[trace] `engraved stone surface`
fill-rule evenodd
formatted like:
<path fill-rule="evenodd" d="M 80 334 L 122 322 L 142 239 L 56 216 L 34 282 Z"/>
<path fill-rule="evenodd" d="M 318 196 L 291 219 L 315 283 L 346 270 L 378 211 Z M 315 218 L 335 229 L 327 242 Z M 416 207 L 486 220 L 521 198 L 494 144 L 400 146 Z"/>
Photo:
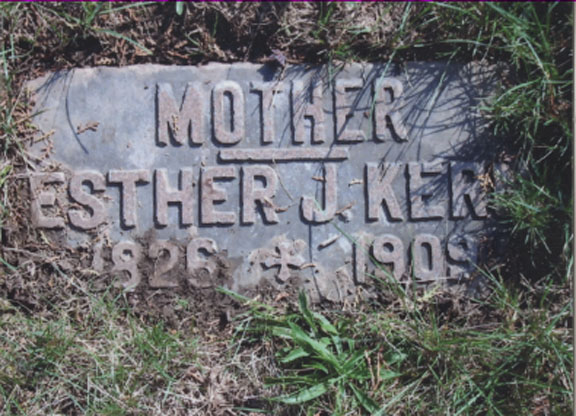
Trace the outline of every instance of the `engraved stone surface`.
<path fill-rule="evenodd" d="M 353 64 L 340 67 L 316 66 L 289 66 L 281 70 L 257 64 L 211 64 L 200 67 L 135 66 L 122 68 L 89 68 L 51 74 L 29 83 L 36 96 L 36 124 L 47 138 L 36 142 L 29 150 L 38 160 L 29 180 L 32 196 L 30 218 L 34 225 L 51 231 L 72 246 L 86 245 L 94 254 L 93 268 L 114 275 L 116 284 L 130 290 L 143 282 L 153 288 L 174 288 L 185 281 L 193 287 L 217 285 L 215 275 L 224 271 L 228 288 L 241 291 L 266 283 L 280 289 L 288 285 L 298 285 L 317 295 L 338 301 L 352 294 L 359 285 L 368 289 L 374 280 L 392 278 L 404 282 L 462 282 L 468 279 L 495 222 L 486 200 L 494 179 L 493 151 L 477 106 L 493 86 L 494 72 L 486 67 L 437 63 L 408 63 L 399 67 L 375 64 Z"/>

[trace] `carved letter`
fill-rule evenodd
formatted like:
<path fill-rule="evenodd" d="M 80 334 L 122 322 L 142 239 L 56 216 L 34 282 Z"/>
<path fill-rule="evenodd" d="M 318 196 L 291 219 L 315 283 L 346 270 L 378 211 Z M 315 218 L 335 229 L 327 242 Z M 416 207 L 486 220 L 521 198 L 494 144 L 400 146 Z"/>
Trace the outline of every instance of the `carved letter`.
<path fill-rule="evenodd" d="M 275 211 L 273 199 L 275 195 L 278 179 L 275 171 L 271 167 L 264 165 L 258 166 L 248 166 L 242 168 L 242 222 L 246 224 L 255 224 L 256 201 L 262 209 L 263 218 L 265 223 L 278 223 L 279 219 Z M 265 180 L 265 187 L 255 187 L 256 178 L 261 178 Z"/>
<path fill-rule="evenodd" d="M 261 140 L 262 144 L 266 144 L 273 143 L 275 136 L 275 130 L 274 113 L 273 108 L 275 99 L 277 94 L 283 91 L 284 86 L 282 82 L 251 82 L 251 91 L 260 93 L 261 95 L 260 105 L 261 125 Z"/>
<path fill-rule="evenodd" d="M 401 105 L 401 98 L 403 94 L 403 85 L 399 80 L 392 78 L 383 78 L 374 82 L 374 110 L 375 138 L 381 141 L 388 140 L 393 137 L 392 130 L 398 138 L 405 140 L 407 139 L 408 132 L 403 122 L 402 117 L 398 109 Z M 389 102 L 387 102 L 387 95 L 391 96 Z"/>
<path fill-rule="evenodd" d="M 233 81 L 219 81 L 213 89 L 212 101 L 213 107 L 213 124 L 215 139 L 221 144 L 231 145 L 239 143 L 244 137 L 245 133 L 245 111 L 244 94 L 239 84 Z M 228 115 L 226 114 L 225 107 L 226 100 L 230 100 L 230 110 Z"/>
<path fill-rule="evenodd" d="M 69 190 L 71 199 L 85 207 L 91 212 L 91 216 L 85 217 L 80 210 L 69 210 L 68 214 L 71 224 L 83 230 L 95 228 L 106 220 L 106 210 L 103 201 L 96 197 L 84 191 L 83 186 L 84 182 L 89 182 L 93 192 L 102 192 L 106 189 L 105 178 L 101 173 L 94 171 L 87 171 L 83 172 L 78 172 L 74 173 L 70 181 Z"/>
<path fill-rule="evenodd" d="M 153 276 L 150 277 L 149 282 L 150 287 L 155 288 L 165 288 L 176 287 L 180 284 L 177 280 L 171 279 L 167 279 L 164 275 L 175 267 L 178 261 L 178 255 L 179 253 L 178 246 L 166 240 L 157 240 L 150 245 L 149 251 L 149 255 L 154 261 L 154 271 Z M 162 259 L 162 255 L 164 253 L 168 254 L 168 259 Z"/>
<path fill-rule="evenodd" d="M 445 211 L 444 207 L 437 205 L 431 205 L 429 200 L 432 198 L 434 192 L 441 192 L 445 186 L 445 179 L 439 176 L 444 173 L 444 169 L 441 163 L 408 163 L 409 181 L 410 209 L 411 219 L 439 219 L 443 218 Z M 425 181 L 423 176 L 432 176 L 436 179 L 432 181 Z"/>
<path fill-rule="evenodd" d="M 209 282 L 202 283 L 198 275 L 200 272 L 205 271 L 209 278 L 215 274 L 216 270 L 215 266 L 209 261 L 201 258 L 200 253 L 202 251 L 209 255 L 212 255 L 216 253 L 218 249 L 214 240 L 207 238 L 196 238 L 189 243 L 186 250 L 186 267 L 190 276 L 188 280 L 192 286 L 199 288 L 211 287 L 213 283 Z"/>
<path fill-rule="evenodd" d="M 113 265 L 112 272 L 118 272 L 127 271 L 130 277 L 127 282 L 121 283 L 115 283 L 115 287 L 122 287 L 129 291 L 133 290 L 140 284 L 141 278 L 138 266 L 141 256 L 141 249 L 139 245 L 135 243 L 127 241 L 124 241 L 117 244 L 112 251 L 112 257 Z"/>
<path fill-rule="evenodd" d="M 415 279 L 424 280 L 435 280 L 440 277 L 444 277 L 444 258 L 442 252 L 440 240 L 436 236 L 428 234 L 420 234 L 415 237 L 412 247 L 412 256 Z"/>
<path fill-rule="evenodd" d="M 168 182 L 166 169 L 157 169 L 155 172 L 155 201 L 156 221 L 161 226 L 166 226 L 168 223 L 168 204 L 179 204 L 181 209 L 181 225 L 189 225 L 193 224 L 193 171 L 189 168 L 180 169 L 179 178 L 180 185 L 179 190 L 175 190 L 170 186 Z"/>
<path fill-rule="evenodd" d="M 305 220 L 315 223 L 324 223 L 329 221 L 334 218 L 337 210 L 337 165 L 333 164 L 325 164 L 324 167 L 325 174 L 324 175 L 324 208 L 322 209 L 314 198 L 303 196 L 301 202 L 302 214 Z"/>
<path fill-rule="evenodd" d="M 136 184 L 142 184 L 149 183 L 150 179 L 149 171 L 145 170 L 111 170 L 108 174 L 108 181 L 112 184 L 120 184 L 121 192 L 121 217 L 123 226 L 128 227 L 134 227 L 137 223 L 137 199 Z"/>
<path fill-rule="evenodd" d="M 452 218 L 464 218 L 469 211 L 474 218 L 485 218 L 487 215 L 486 194 L 478 177 L 483 170 L 482 164 L 471 162 L 452 162 L 450 165 L 452 188 Z"/>
<path fill-rule="evenodd" d="M 42 211 L 42 207 L 54 207 L 56 202 L 56 192 L 44 190 L 44 185 L 49 184 L 64 183 L 65 179 L 64 173 L 60 172 L 53 172 L 51 173 L 35 173 L 30 176 L 30 183 L 32 199 L 31 206 L 31 216 L 33 225 L 40 228 L 46 228 L 50 229 L 63 228 L 65 224 L 63 218 L 45 216 Z"/>
<path fill-rule="evenodd" d="M 368 200 L 367 205 L 367 216 L 369 220 L 375 221 L 380 218 L 380 209 L 383 203 L 387 209 L 388 219 L 392 221 L 401 221 L 403 218 L 400 206 L 392 187 L 392 183 L 403 166 L 395 163 L 384 164 L 383 169 L 380 169 L 376 163 L 366 163 L 366 192 Z"/>
<path fill-rule="evenodd" d="M 157 88 L 157 140 L 160 145 L 168 145 L 171 136 L 175 142 L 181 145 L 189 138 L 192 144 L 202 144 L 204 140 L 204 123 L 202 103 L 205 101 L 203 91 L 200 83 L 196 82 L 187 84 L 180 107 L 177 105 L 171 85 L 166 83 L 158 83 Z"/>
<path fill-rule="evenodd" d="M 362 88 L 363 84 L 362 79 L 338 79 L 335 83 L 335 97 L 334 101 L 336 121 L 336 142 L 343 143 L 363 142 L 366 138 L 364 133 L 361 129 L 353 130 L 347 130 L 346 125 L 348 120 L 353 117 L 354 109 L 350 104 L 347 98 L 347 94 L 349 90 L 358 90 Z"/>
<path fill-rule="evenodd" d="M 92 260 L 91 267 L 94 271 L 101 272 L 104 270 L 104 260 L 102 256 L 103 246 L 103 241 L 99 241 L 93 245 L 93 256 Z"/>
<path fill-rule="evenodd" d="M 292 81 L 291 99 L 293 135 L 293 142 L 297 144 L 303 144 L 306 132 L 305 119 L 311 121 L 311 142 L 317 144 L 324 143 L 325 139 L 324 114 L 322 96 L 322 83 L 318 82 L 313 86 L 311 90 L 305 89 L 302 81 Z"/>
<path fill-rule="evenodd" d="M 227 194 L 225 190 L 217 186 L 214 181 L 224 179 L 236 179 L 236 171 L 234 167 L 230 166 L 224 167 L 207 167 L 202 169 L 200 190 L 201 194 L 201 202 L 200 207 L 202 224 L 208 225 L 221 224 L 234 224 L 236 220 L 236 215 L 232 212 L 220 212 L 215 210 L 214 205 L 227 201 Z"/>
<path fill-rule="evenodd" d="M 397 236 L 386 234 L 375 239 L 372 247 L 374 258 L 380 263 L 387 265 L 393 265 L 393 277 L 399 282 L 406 269 L 405 260 L 404 246 L 402 242 Z"/>
<path fill-rule="evenodd" d="M 476 264 L 477 263 L 478 249 L 476 241 L 471 237 L 467 235 L 454 235 L 449 238 L 447 245 L 447 251 L 448 257 L 454 262 L 459 264 L 455 265 L 450 265 L 448 268 L 448 275 L 452 277 L 465 277 Z"/>
<path fill-rule="evenodd" d="M 354 277 L 357 284 L 364 284 L 366 280 L 367 272 L 367 259 L 369 252 L 369 247 L 371 243 L 371 240 L 369 236 L 363 233 L 359 233 L 361 234 L 357 235 L 353 244 Z"/>

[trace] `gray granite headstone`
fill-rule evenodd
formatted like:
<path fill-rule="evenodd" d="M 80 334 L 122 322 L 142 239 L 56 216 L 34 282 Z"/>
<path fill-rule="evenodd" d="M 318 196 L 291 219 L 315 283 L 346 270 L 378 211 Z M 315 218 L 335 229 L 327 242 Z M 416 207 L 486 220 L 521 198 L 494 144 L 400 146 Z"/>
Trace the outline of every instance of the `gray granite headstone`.
<path fill-rule="evenodd" d="M 129 290 L 141 284 L 162 288 L 188 284 L 196 288 L 221 284 L 240 291 L 266 284 L 281 289 L 287 285 L 299 285 L 314 294 L 337 300 L 352 294 L 357 286 L 371 287 L 375 279 L 395 279 L 405 282 L 464 282 L 475 268 L 480 246 L 490 232 L 492 217 L 485 198 L 492 183 L 490 138 L 485 134 L 478 106 L 493 84 L 493 71 L 481 66 L 438 63 L 408 63 L 400 67 L 357 63 L 343 67 L 293 66 L 282 68 L 252 64 L 211 64 L 200 67 L 134 66 L 122 68 L 92 68 L 53 73 L 28 84 L 35 93 L 36 113 L 34 120 L 44 138 L 30 147 L 39 164 L 30 177 L 32 196 L 31 221 L 38 227 L 52 230 L 71 246 L 86 246 L 93 254 L 93 268 L 115 275 L 115 282 Z M 227 277 L 217 282 L 216 275 L 224 272 Z"/>

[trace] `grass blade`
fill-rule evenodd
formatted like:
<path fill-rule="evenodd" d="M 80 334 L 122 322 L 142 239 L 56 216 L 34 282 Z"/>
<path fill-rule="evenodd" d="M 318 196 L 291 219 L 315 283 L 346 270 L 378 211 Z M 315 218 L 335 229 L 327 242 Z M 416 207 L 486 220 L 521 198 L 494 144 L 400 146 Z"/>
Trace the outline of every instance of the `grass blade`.
<path fill-rule="evenodd" d="M 273 400 L 282 402 L 282 403 L 291 405 L 300 404 L 314 399 L 328 392 L 328 386 L 325 384 L 319 384 L 308 388 L 301 390 L 294 394 L 278 398 Z"/>

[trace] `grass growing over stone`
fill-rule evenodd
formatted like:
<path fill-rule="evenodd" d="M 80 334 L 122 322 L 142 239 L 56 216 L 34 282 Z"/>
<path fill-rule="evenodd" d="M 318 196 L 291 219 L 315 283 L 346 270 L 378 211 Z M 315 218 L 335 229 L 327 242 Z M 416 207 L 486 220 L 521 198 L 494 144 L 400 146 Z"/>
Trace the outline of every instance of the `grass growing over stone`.
<path fill-rule="evenodd" d="M 293 415 L 570 415 L 573 372 L 571 336 L 573 310 L 570 299 L 573 236 L 570 227 L 572 212 L 571 166 L 572 8 L 570 4 L 452 4 L 252 3 L 162 4 L 158 3 L 10 4 L 0 4 L 0 79 L 0 358 L 0 413 L 10 415 L 83 414 L 106 415 L 205 415 L 256 414 Z M 482 272 L 491 283 L 491 293 L 473 300 L 437 289 L 427 292 L 401 290 L 392 284 L 375 281 L 382 289 L 380 299 L 345 305 L 310 306 L 302 295 L 297 299 L 271 296 L 257 300 L 226 294 L 236 301 L 231 315 L 215 313 L 197 320 L 187 299 L 174 299 L 169 306 L 191 312 L 188 322 L 175 322 L 132 309 L 130 296 L 113 290 L 99 291 L 92 286 L 93 274 L 82 264 L 83 251 L 63 252 L 27 224 L 26 188 L 20 177 L 29 163 L 22 144 L 33 132 L 22 81 L 47 71 L 92 65 L 121 65 L 150 62 L 168 64 L 199 64 L 211 61 L 262 61 L 275 49 L 292 62 L 439 60 L 505 62 L 501 89 L 486 112 L 503 154 L 518 171 L 506 193 L 494 196 L 494 207 L 504 213 L 511 230 L 510 257 Z M 79 260 L 70 265 L 63 261 L 71 256 Z"/>

